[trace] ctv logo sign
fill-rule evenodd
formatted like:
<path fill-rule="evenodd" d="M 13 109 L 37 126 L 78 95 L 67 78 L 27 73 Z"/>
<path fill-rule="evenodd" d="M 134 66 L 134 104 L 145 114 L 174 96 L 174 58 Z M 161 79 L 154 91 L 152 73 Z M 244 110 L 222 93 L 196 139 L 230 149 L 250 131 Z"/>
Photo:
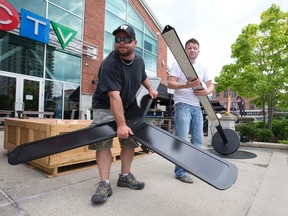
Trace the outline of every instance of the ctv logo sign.
<path fill-rule="evenodd" d="M 47 19 L 24 9 L 21 9 L 21 23 L 19 20 L 18 14 L 14 7 L 3 0 L 0 0 L 0 30 L 9 31 L 14 29 L 20 24 L 20 36 L 26 37 L 31 39 L 37 41 L 47 44 L 49 44 L 50 28 L 50 21 Z M 75 36 L 78 32 L 55 22 L 51 21 L 52 26 L 63 49 L 64 49 Z"/>

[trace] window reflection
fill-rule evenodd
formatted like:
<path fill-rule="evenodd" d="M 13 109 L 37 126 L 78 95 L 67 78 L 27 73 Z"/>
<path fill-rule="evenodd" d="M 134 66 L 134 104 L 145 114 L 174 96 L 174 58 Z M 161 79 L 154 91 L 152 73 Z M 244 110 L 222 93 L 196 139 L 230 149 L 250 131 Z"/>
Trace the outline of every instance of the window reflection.
<path fill-rule="evenodd" d="M 44 111 L 50 112 L 54 112 L 54 118 L 62 118 L 62 108 L 63 88 L 63 84 L 59 82 L 55 82 L 47 81 L 45 83 L 44 103 Z"/>
<path fill-rule="evenodd" d="M 83 17 L 83 0 L 68 0 L 70 1 L 64 0 L 50 0 L 50 2 L 52 2 L 71 12 L 81 17 Z"/>
<path fill-rule="evenodd" d="M 107 0 L 106 3 L 106 10 L 107 10 L 114 14 L 118 17 L 124 20 L 126 19 L 126 1 L 122 0 Z"/>
<path fill-rule="evenodd" d="M 45 1 L 25 0 L 26 1 L 12 0 L 7 0 L 7 2 L 11 4 L 20 14 L 21 8 L 23 8 L 34 13 L 39 15 L 43 17 L 45 17 L 45 13 L 46 3 Z"/>
<path fill-rule="evenodd" d="M 39 77 L 43 77 L 43 68 L 44 48 L 43 44 L 33 41 L 8 33 L 0 32 L 0 70 L 11 72 Z"/>
<path fill-rule="evenodd" d="M 134 26 L 138 28 L 143 31 L 144 23 L 140 16 L 138 14 L 133 7 L 129 4 L 128 5 L 128 16 L 127 21 L 133 25 Z"/>
<path fill-rule="evenodd" d="M 61 24 L 62 25 L 77 31 L 77 33 L 75 37 L 76 38 L 81 40 L 82 38 L 82 31 L 83 27 L 82 23 L 82 19 L 75 16 L 66 12 L 66 13 L 62 10 L 50 4 L 49 3 L 48 12 L 48 19 Z M 52 29 L 52 26 L 51 27 Z"/>
<path fill-rule="evenodd" d="M 120 25 L 126 22 L 122 19 L 118 17 L 107 11 L 106 14 L 105 20 L 106 18 L 105 24 L 106 22 L 105 27 L 105 31 L 109 32 L 113 38 L 114 40 L 114 36 L 112 34 L 113 31 Z"/>
<path fill-rule="evenodd" d="M 80 86 L 78 85 L 65 84 L 64 97 L 64 119 L 70 119 L 70 118 L 74 119 L 78 119 L 79 115 L 79 109 L 80 91 Z"/>
<path fill-rule="evenodd" d="M 145 50 L 146 50 L 154 54 L 157 54 L 157 43 L 155 39 L 150 37 L 146 35 L 145 36 L 144 46 Z"/>
<path fill-rule="evenodd" d="M 58 51 L 53 47 L 47 47 L 46 62 L 46 66 L 45 70 L 46 78 L 56 80 L 69 82 L 73 83 L 80 84 L 81 70 L 81 58 L 76 56 L 71 55 Z"/>
<path fill-rule="evenodd" d="M 45 111 L 54 112 L 55 114 L 54 118 L 62 118 L 67 119 L 74 118 L 78 118 L 79 114 L 80 89 L 80 85 L 76 85 L 58 82 L 56 81 L 46 81 L 45 84 L 44 109 Z"/>
<path fill-rule="evenodd" d="M 25 105 L 24 107 L 26 111 L 38 111 L 39 107 L 39 83 L 38 81 L 28 80 L 24 80 L 23 93 L 23 101 Z"/>
<path fill-rule="evenodd" d="M 0 75 L 0 110 L 12 110 L 14 109 L 14 105 L 16 92 L 16 79 L 14 78 L 4 76 Z"/>
<path fill-rule="evenodd" d="M 145 65 L 146 69 L 154 72 L 157 70 L 157 57 L 145 51 L 144 56 Z"/>
<path fill-rule="evenodd" d="M 112 52 L 110 51 L 114 50 L 114 42 L 115 40 L 113 35 L 106 32 L 105 33 L 105 38 L 104 47 L 104 51 L 107 53 Z"/>

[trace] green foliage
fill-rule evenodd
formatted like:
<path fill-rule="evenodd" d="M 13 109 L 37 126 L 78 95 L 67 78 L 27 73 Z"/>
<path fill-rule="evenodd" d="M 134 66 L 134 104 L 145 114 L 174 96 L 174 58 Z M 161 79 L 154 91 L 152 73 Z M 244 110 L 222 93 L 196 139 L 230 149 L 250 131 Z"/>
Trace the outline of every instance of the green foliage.
<path fill-rule="evenodd" d="M 283 119 L 285 120 L 273 120 L 273 124 L 272 131 L 277 139 L 280 140 L 288 140 L 288 119 Z"/>
<path fill-rule="evenodd" d="M 246 98 L 253 98 L 257 103 L 257 105 L 268 105 L 268 128 L 272 129 L 272 111 L 282 106 L 288 107 L 288 94 L 286 94 L 288 87 L 285 83 L 288 83 L 288 48 L 287 44 L 288 38 L 288 12 L 282 12 L 279 7 L 274 4 L 272 4 L 270 8 L 261 14 L 261 20 L 260 24 L 250 24 L 243 28 L 241 33 L 231 47 L 232 55 L 236 63 L 223 66 L 220 75 L 214 79 L 218 84 L 216 91 L 222 91 L 228 89 L 232 89 L 239 95 Z"/>
<path fill-rule="evenodd" d="M 239 132 L 240 132 L 240 136 L 244 136 L 248 138 L 253 141 L 254 140 L 257 138 L 257 131 L 258 129 L 257 124 L 251 123 L 247 123 L 245 124 L 240 124 L 238 128 Z"/>
<path fill-rule="evenodd" d="M 237 126 L 237 131 L 239 131 L 240 135 L 240 136 L 244 136 L 251 140 L 251 141 L 270 142 L 287 143 L 288 139 L 288 119 L 284 119 L 280 120 L 274 119 L 273 122 L 273 126 L 272 130 L 266 129 L 265 130 L 265 126 L 263 122 L 243 123 Z"/>
<path fill-rule="evenodd" d="M 264 142 L 269 142 L 273 141 L 274 135 L 272 131 L 267 129 L 258 129 L 257 132 L 257 141 Z"/>

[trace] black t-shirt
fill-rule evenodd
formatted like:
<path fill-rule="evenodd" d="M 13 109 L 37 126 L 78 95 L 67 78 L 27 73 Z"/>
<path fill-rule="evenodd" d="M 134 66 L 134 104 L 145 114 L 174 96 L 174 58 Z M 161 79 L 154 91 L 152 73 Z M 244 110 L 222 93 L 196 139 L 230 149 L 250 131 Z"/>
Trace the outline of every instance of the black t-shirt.
<path fill-rule="evenodd" d="M 136 94 L 141 84 L 147 77 L 145 70 L 144 60 L 139 55 L 135 54 L 135 59 L 131 65 L 126 65 L 121 62 L 121 60 L 115 51 L 112 51 L 103 61 L 99 69 L 98 78 L 98 82 L 96 90 L 93 97 L 92 105 L 93 109 L 110 109 L 110 103 L 107 91 L 119 91 L 122 101 L 124 110 L 126 111 L 128 107 L 132 104 L 135 99 Z"/>

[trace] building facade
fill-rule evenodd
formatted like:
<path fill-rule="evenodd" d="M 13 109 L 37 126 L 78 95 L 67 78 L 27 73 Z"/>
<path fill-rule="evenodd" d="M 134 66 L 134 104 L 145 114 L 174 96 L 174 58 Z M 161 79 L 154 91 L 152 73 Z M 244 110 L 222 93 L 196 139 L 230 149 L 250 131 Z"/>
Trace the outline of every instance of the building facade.
<path fill-rule="evenodd" d="M 223 106 L 227 108 L 229 101 L 230 109 L 231 111 L 235 111 L 239 110 L 239 100 L 238 102 L 239 96 L 242 100 L 243 108 L 243 110 L 258 110 L 262 109 L 258 107 L 248 99 L 236 94 L 236 92 L 230 89 L 224 90 L 226 91 L 218 92 L 216 90 L 217 84 L 213 84 L 215 85 L 215 88 L 213 92 L 212 91 L 212 96 L 211 100 L 215 101 L 219 101 Z"/>
<path fill-rule="evenodd" d="M 53 118 L 70 119 L 72 112 L 91 109 L 92 103 L 92 96 L 95 90 L 97 83 L 98 70 L 102 61 L 114 48 L 114 41 L 113 30 L 123 23 L 127 23 L 133 26 L 136 33 L 137 45 L 136 52 L 144 58 L 148 76 L 162 78 L 162 83 L 166 85 L 167 51 L 167 46 L 161 35 L 162 27 L 144 0 L 40 0 L 36 1 L 32 0 L 21 1 L 17 0 L 0 0 L 0 105 L 0 110 L 11 110 L 17 115 L 17 111 L 55 112 Z M 19 24 L 14 28 L 10 26 L 18 20 Z"/>

